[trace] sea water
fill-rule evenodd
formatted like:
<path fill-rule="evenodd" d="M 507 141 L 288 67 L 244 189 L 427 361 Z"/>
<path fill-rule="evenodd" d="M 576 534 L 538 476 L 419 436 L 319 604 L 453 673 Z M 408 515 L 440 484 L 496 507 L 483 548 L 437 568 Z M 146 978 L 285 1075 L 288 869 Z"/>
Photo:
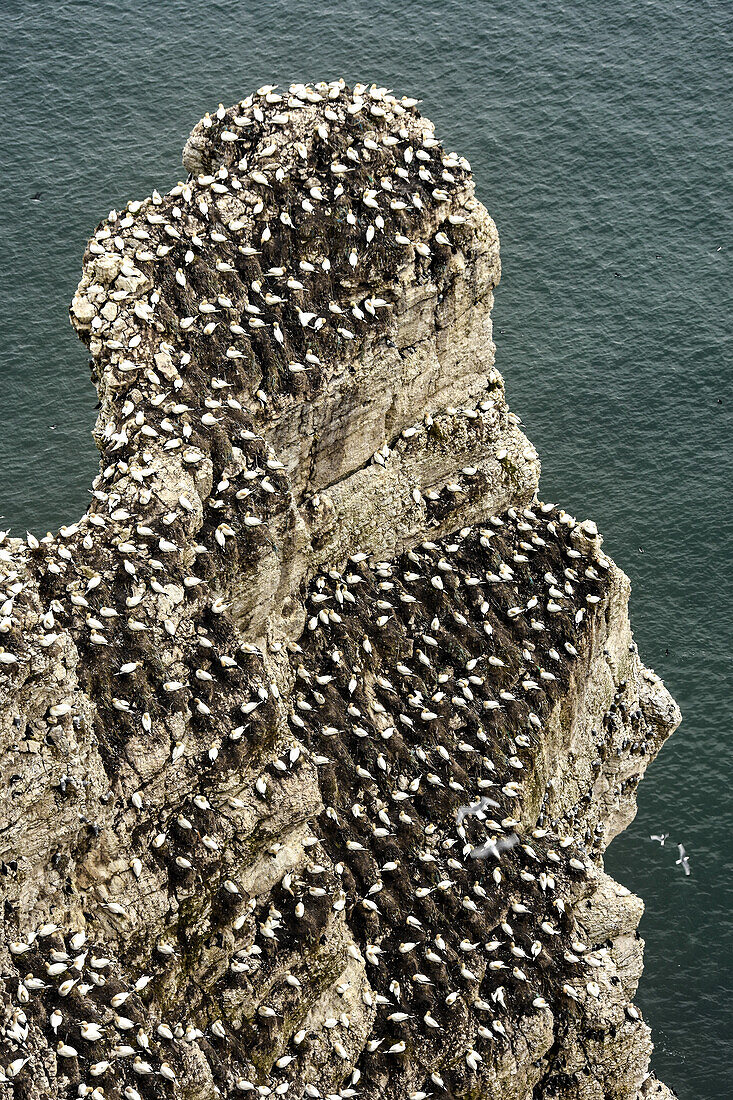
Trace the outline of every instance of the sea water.
<path fill-rule="evenodd" d="M 661 674 L 683 709 L 684 721 L 640 786 L 638 818 L 607 852 L 608 870 L 645 898 L 646 967 L 637 1000 L 655 1035 L 654 1069 L 686 1100 L 718 1100 L 733 1094 L 733 733 L 729 703 L 731 693 L 731 164 L 733 8 L 728 0 L 590 0 L 563 4 L 525 0 L 401 0 L 241 0 L 0 0 L 0 527 L 43 533 L 79 516 L 86 507 L 97 460 L 90 434 L 96 412 L 85 352 L 67 319 L 86 240 L 109 209 L 182 179 L 180 152 L 187 133 L 204 112 L 235 101 L 263 83 L 335 78 L 378 83 L 420 98 L 447 146 L 471 159 L 479 196 L 498 223 L 504 272 L 494 312 L 497 355 L 510 401 L 543 458 L 542 496 L 599 523 L 609 552 L 632 577 L 632 620 L 642 655 Z M 676 842 L 683 842 L 690 856 L 690 878 L 675 865 Z M 655 832 L 671 833 L 664 849 L 648 839 Z"/>

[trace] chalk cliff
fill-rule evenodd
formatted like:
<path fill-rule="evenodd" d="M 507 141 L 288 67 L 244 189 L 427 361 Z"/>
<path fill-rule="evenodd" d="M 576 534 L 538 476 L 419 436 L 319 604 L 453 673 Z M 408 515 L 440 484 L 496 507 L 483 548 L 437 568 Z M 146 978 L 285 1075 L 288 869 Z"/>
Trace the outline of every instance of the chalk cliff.
<path fill-rule="evenodd" d="M 1 800 L 0 1095 L 4 1100 L 254 1097 L 506 1100 L 637 1100 L 672 1096 L 649 1072 L 650 1032 L 632 1001 L 642 969 L 641 901 L 603 872 L 602 851 L 634 816 L 636 785 L 680 715 L 659 678 L 641 664 L 629 627 L 627 578 L 603 552 L 596 527 L 538 499 L 539 459 L 509 407 L 494 359 L 490 313 L 500 271 L 497 229 L 475 195 L 468 162 L 443 148 L 415 101 L 339 82 L 260 91 L 198 123 L 183 152 L 188 181 L 110 214 L 90 240 L 70 319 L 88 348 L 101 407 L 95 434 L 102 458 L 87 514 L 46 539 L 0 537 L 0 725 L 4 794 Z"/>

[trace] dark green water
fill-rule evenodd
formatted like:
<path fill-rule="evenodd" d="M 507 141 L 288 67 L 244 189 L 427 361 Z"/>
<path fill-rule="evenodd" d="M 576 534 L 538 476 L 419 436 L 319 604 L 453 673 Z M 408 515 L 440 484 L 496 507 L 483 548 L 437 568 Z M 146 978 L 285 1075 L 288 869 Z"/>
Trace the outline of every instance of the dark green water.
<path fill-rule="evenodd" d="M 543 457 L 543 495 L 599 522 L 607 548 L 633 578 L 633 622 L 642 653 L 664 678 L 682 706 L 685 721 L 642 784 L 638 819 L 608 853 L 609 870 L 645 897 L 646 973 L 637 999 L 655 1032 L 655 1070 L 686 1100 L 720 1100 L 733 1095 L 733 731 L 731 721 L 731 266 L 733 6 L 725 0 L 667 0 L 566 3 L 349 0 L 331 1 L 118 0 L 0 0 L 0 526 L 39 532 L 71 520 L 84 510 L 96 460 L 90 434 L 95 410 L 85 357 L 66 320 L 85 240 L 110 207 L 177 182 L 183 138 L 205 110 L 234 101 L 264 82 L 333 78 L 375 81 L 420 97 L 448 145 L 471 159 L 480 196 L 500 226 L 504 271 L 495 311 L 498 358 L 512 404 Z M 668 831 L 687 846 L 693 873 L 686 880 L 674 863 L 675 850 L 650 843 L 649 832 Z"/>

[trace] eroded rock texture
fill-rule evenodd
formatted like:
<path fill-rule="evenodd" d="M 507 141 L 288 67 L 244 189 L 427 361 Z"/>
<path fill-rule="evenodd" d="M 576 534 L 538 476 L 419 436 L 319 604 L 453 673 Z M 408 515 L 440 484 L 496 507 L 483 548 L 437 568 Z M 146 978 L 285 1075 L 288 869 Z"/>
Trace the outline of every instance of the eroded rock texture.
<path fill-rule="evenodd" d="M 443 149 L 413 100 L 337 83 L 260 92 L 201 121 L 185 146 L 187 183 L 111 214 L 91 239 L 70 316 L 89 349 L 101 406 L 96 435 L 102 458 L 88 513 L 53 537 L 0 540 L 0 728 L 5 794 L 0 805 L 0 888 L 3 900 L 1 1098 L 117 1100 L 257 1096 L 493 1100 L 629 1100 L 671 1094 L 648 1074 L 650 1034 L 632 1002 L 641 971 L 640 901 L 603 873 L 602 850 L 635 814 L 635 785 L 680 716 L 659 679 L 641 665 L 628 625 L 628 580 L 603 553 L 595 527 L 537 499 L 538 459 L 507 406 L 491 338 L 490 308 L 500 269 L 496 228 L 474 194 L 468 163 Z"/>

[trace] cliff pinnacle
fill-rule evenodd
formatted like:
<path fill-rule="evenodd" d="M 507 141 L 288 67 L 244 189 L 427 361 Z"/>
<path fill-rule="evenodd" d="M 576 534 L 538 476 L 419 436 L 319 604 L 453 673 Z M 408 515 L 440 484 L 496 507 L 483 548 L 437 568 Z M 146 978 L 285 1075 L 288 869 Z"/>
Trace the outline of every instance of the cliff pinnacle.
<path fill-rule="evenodd" d="M 650 1033 L 632 1002 L 641 970 L 640 901 L 602 871 L 603 848 L 634 817 L 636 785 L 680 715 L 660 680 L 640 663 L 627 618 L 629 581 L 603 551 L 597 529 L 538 499 L 539 459 L 508 405 L 494 358 L 490 312 L 500 271 L 497 230 L 475 194 L 468 161 L 444 149 L 414 101 L 374 87 L 333 83 L 265 89 L 199 122 L 183 150 L 187 181 L 109 215 L 89 243 L 70 318 L 89 352 L 101 407 L 95 433 L 102 459 L 87 514 L 43 540 L 0 538 L 0 721 L 6 789 L 0 824 L 4 926 L 0 1097 L 113 1100 L 252 1096 L 600 1100 L 671 1095 L 648 1072 Z"/>

